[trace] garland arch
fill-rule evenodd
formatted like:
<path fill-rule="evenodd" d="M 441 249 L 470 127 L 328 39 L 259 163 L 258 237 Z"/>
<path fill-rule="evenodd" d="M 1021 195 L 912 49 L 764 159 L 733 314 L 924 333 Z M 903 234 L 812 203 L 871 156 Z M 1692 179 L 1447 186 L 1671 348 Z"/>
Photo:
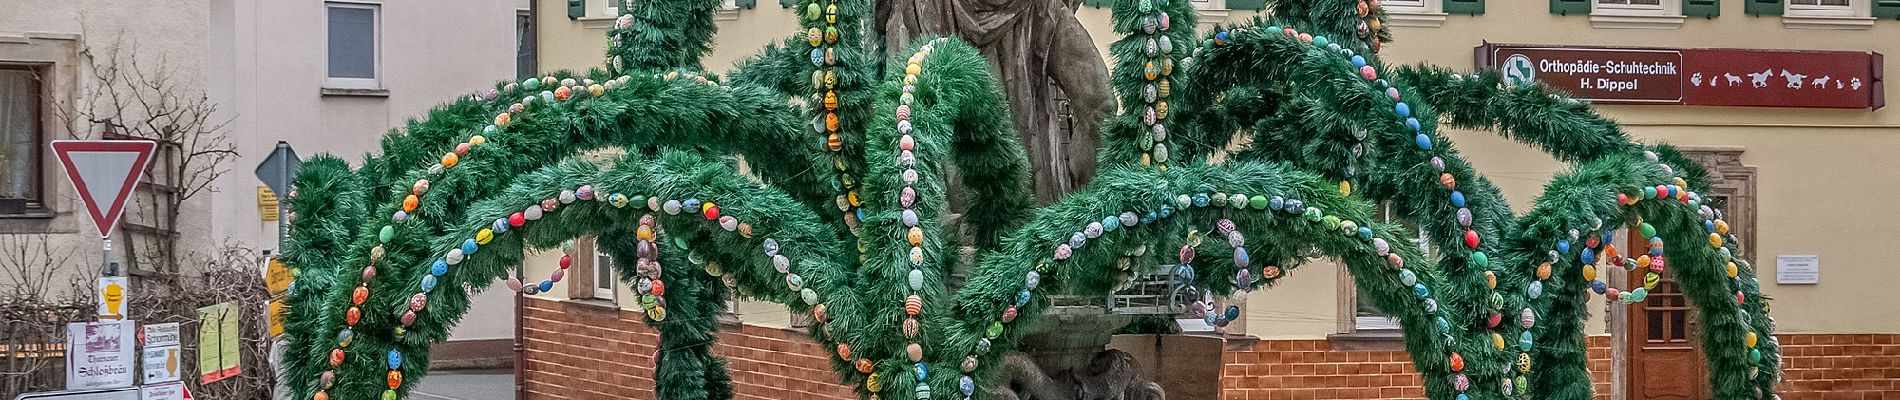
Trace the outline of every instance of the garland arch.
<path fill-rule="evenodd" d="M 1408 349 L 1432 399 L 1590 399 L 1581 325 L 1591 292 L 1624 303 L 1642 301 L 1648 288 L 1609 289 L 1597 275 L 1612 266 L 1676 278 L 1696 309 L 1717 398 L 1772 398 L 1780 359 L 1754 273 L 1721 214 L 1696 193 L 1708 187 L 1704 171 L 1666 145 L 1639 145 L 1584 104 L 1541 86 L 1504 87 L 1495 73 L 1463 74 L 1428 66 L 1386 68 L 1376 51 L 1388 37 L 1375 1 L 1277 0 L 1269 19 L 1197 33 L 1187 0 L 1117 0 L 1111 77 L 1124 111 L 1102 124 L 1099 178 L 1049 206 L 1034 207 L 1025 188 L 1028 162 L 1015 140 L 1006 105 L 981 53 L 956 38 L 923 38 L 883 59 L 867 24 L 869 0 L 814 0 L 797 4 L 804 30 L 720 78 L 701 75 L 698 59 L 710 49 L 714 0 L 627 3 L 610 33 L 607 68 L 508 82 L 443 105 L 384 138 L 382 151 L 356 167 L 328 155 L 307 162 L 289 198 L 291 238 L 284 260 L 301 271 L 290 299 L 288 381 L 298 399 L 402 399 L 426 371 L 428 351 L 468 309 L 467 294 L 501 278 L 515 291 L 545 292 L 566 273 L 526 280 L 509 272 L 529 250 L 550 248 L 579 235 L 596 235 L 609 255 L 633 262 L 618 271 L 661 338 L 656 391 L 662 399 L 726 399 L 732 391 L 722 360 L 710 354 L 717 306 L 727 293 L 784 303 L 815 318 L 811 336 L 833 350 L 834 369 L 864 397 L 938 399 L 996 398 L 999 358 L 1056 294 L 1108 294 L 1128 278 L 1124 265 L 1167 265 L 1175 276 L 1216 294 L 1249 289 L 1283 280 L 1299 258 L 1315 250 L 1343 261 L 1364 297 L 1401 320 Z M 1495 131 L 1572 163 L 1521 217 L 1437 130 L 1440 125 Z M 1406 228 L 1367 221 L 1380 202 L 1416 224 L 1440 254 L 1422 257 Z M 950 166 L 971 196 L 962 234 L 945 225 Z M 1650 239 L 1647 254 L 1622 255 L 1608 239 L 1622 227 Z M 977 249 L 968 279 L 955 286 L 948 277 L 962 245 Z M 1231 320 L 1230 310 L 1202 310 L 1211 321 Z"/>

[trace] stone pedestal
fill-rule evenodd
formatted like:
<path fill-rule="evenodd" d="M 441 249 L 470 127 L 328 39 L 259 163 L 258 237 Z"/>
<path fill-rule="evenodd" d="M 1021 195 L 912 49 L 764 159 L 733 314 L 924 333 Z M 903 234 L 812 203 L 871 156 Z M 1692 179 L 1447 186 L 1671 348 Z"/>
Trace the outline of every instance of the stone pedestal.
<path fill-rule="evenodd" d="M 1035 359 L 1043 372 L 1051 376 L 1058 376 L 1066 371 L 1085 369 L 1092 357 L 1106 348 L 1115 333 L 1134 319 L 1130 316 L 1109 314 L 1103 306 L 1054 306 L 1045 311 L 1045 320 L 1039 324 L 1038 330 L 1023 337 L 1021 350 Z"/>

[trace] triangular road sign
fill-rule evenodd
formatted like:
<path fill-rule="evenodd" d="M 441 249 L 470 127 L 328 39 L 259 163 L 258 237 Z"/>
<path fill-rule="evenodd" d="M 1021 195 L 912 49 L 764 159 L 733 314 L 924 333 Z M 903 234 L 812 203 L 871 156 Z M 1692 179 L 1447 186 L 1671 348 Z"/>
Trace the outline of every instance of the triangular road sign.
<path fill-rule="evenodd" d="M 128 199 L 140 174 L 149 163 L 156 146 L 156 142 L 141 140 L 55 140 L 50 145 L 59 161 L 65 169 L 70 182 L 77 190 L 95 223 L 101 237 L 107 237 L 122 216 Z"/>

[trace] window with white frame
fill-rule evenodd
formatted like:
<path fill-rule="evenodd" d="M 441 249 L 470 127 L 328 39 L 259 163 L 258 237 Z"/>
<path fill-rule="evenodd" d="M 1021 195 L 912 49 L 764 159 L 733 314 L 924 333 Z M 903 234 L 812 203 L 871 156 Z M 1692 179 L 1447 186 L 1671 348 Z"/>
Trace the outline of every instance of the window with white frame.
<path fill-rule="evenodd" d="M 1381 8 L 1388 13 L 1396 13 L 1400 14 L 1411 13 L 1434 13 L 1439 12 L 1441 0 L 1386 0 L 1379 3 Z"/>
<path fill-rule="evenodd" d="M 1679 1 L 1671 0 L 1593 0 L 1593 14 L 1623 15 L 1680 15 Z"/>
<path fill-rule="evenodd" d="M 617 281 L 615 260 L 612 256 L 601 251 L 597 243 L 589 246 L 593 256 L 591 285 L 593 298 L 612 301 L 616 296 L 614 283 Z"/>
<path fill-rule="evenodd" d="M 613 18 L 617 18 L 620 13 L 621 0 L 597 0 L 601 5 L 600 9 L 602 13 L 601 16 Z"/>
<path fill-rule="evenodd" d="M 328 2 L 326 31 L 327 45 L 327 72 L 325 86 L 329 88 L 346 89 L 380 89 L 380 5 L 363 3 Z"/>
<path fill-rule="evenodd" d="M 1369 300 L 1357 295 L 1357 286 L 1353 282 L 1351 276 L 1343 266 L 1340 270 L 1340 291 L 1342 300 L 1350 302 L 1351 325 L 1346 333 L 1397 331 L 1401 329 L 1400 321 L 1397 317 L 1381 311 L 1371 304 Z M 1384 223 L 1395 223 L 1417 232 L 1418 238 L 1412 244 L 1419 247 L 1422 256 L 1429 260 L 1433 255 L 1433 249 L 1425 231 L 1410 221 L 1395 218 L 1396 208 L 1389 202 L 1382 202 L 1375 210 L 1374 219 Z"/>
<path fill-rule="evenodd" d="M 1785 16 L 1843 17 L 1858 16 L 1856 0 L 1787 0 Z"/>

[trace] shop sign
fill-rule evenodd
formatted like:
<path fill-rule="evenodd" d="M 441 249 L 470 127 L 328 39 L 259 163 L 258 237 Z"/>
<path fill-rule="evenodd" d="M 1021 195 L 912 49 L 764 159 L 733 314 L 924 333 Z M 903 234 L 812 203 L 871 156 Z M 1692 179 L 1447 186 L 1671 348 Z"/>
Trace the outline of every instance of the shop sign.
<path fill-rule="evenodd" d="M 1567 92 L 1576 98 L 1604 104 L 1644 104 L 1874 109 L 1884 106 L 1882 54 L 1869 52 L 1627 47 L 1568 47 L 1564 46 L 1483 44 L 1476 49 L 1478 66 L 1498 70 L 1507 84 L 1516 85 L 1536 81 Z"/>

